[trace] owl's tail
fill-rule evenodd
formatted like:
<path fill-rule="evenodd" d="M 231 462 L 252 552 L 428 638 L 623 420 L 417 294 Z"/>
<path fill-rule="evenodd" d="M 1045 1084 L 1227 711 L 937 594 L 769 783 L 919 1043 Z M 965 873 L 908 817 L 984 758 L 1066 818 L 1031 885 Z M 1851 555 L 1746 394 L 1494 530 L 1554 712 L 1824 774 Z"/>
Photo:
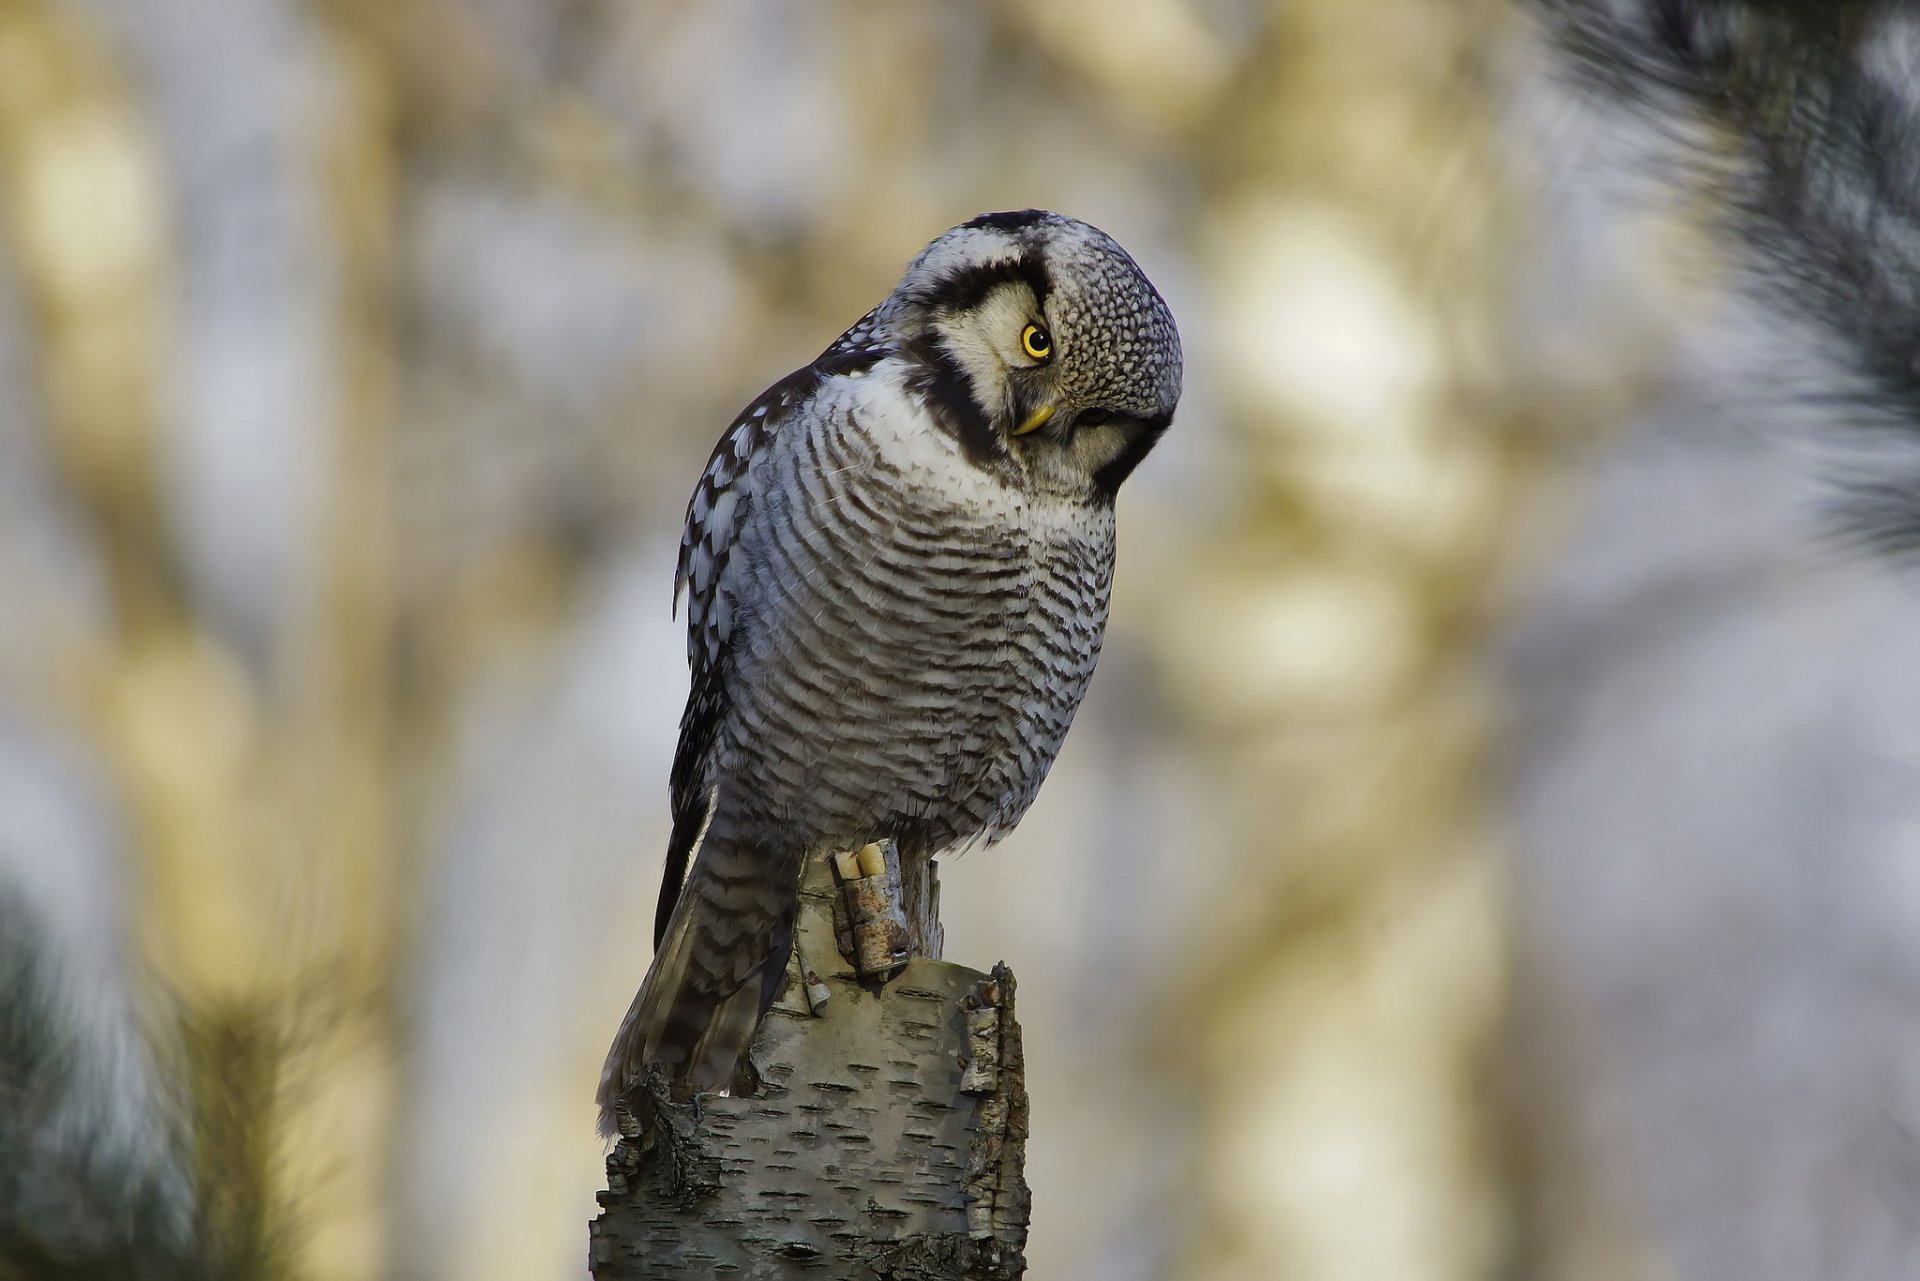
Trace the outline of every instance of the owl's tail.
<path fill-rule="evenodd" d="M 656 1062 L 671 1081 L 697 1093 L 729 1085 L 763 1015 L 777 994 L 791 953 L 799 876 L 799 860 L 709 831 L 671 914 L 649 969 L 608 1053 L 598 1091 L 600 1133 L 609 1139 L 616 1135 L 615 1103 Z"/>

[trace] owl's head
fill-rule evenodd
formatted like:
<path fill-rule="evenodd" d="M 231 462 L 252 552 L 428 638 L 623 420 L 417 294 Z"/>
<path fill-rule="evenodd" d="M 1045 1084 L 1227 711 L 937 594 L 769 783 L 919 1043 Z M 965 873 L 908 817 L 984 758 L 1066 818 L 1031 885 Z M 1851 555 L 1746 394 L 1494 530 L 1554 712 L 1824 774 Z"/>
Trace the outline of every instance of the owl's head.
<path fill-rule="evenodd" d="M 1031 479 L 1050 488 L 1112 495 L 1170 424 L 1181 391 L 1182 359 L 1177 328 L 1166 303 L 1124 249 L 1096 227 L 1058 214 L 1030 210 L 983 215 L 940 236 L 916 258 L 883 309 L 882 319 L 897 341 L 923 363 L 917 385 L 940 421 L 954 433 L 977 464 L 1016 459 Z"/>

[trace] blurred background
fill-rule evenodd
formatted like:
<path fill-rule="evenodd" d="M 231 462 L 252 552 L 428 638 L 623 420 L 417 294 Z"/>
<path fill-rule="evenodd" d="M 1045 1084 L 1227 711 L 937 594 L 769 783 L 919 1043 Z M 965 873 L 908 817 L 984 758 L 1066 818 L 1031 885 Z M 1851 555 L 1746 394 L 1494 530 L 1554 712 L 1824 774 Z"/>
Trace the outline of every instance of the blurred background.
<path fill-rule="evenodd" d="M 308 1279 L 581 1277 L 602 1162 L 591 1099 L 602 1053 L 646 965 L 685 661 L 669 590 L 685 496 L 731 414 L 878 301 L 928 238 L 981 211 L 1043 205 L 1096 222 L 1131 250 L 1180 318 L 1189 366 L 1179 421 L 1120 501 L 1121 559 L 1106 657 L 1050 783 L 1017 835 L 944 870 L 949 958 L 1018 972 L 1033 1104 L 1031 1276 L 1045 1279 L 1894 1278 L 1920 1269 L 1920 674 L 1915 587 L 1825 538 L 1783 387 L 1798 349 L 1791 325 L 1734 303 L 1698 218 L 1634 184 L 1631 139 L 1586 120 L 1542 72 L 1521 15 L 1494 0 L 1058 0 L 1047 5 L 497 0 L 0 0 L 0 997 L 46 1038 L 38 1077 L 0 1085 L 0 1217 L 47 1265 L 106 1258 L 135 1230 L 244 1242 L 238 1275 Z"/>

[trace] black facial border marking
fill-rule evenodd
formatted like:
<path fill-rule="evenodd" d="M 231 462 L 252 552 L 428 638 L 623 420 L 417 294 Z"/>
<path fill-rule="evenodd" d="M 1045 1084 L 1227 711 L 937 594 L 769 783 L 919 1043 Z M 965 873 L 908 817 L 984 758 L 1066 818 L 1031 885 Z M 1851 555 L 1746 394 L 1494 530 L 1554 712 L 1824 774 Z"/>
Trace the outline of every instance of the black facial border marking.
<path fill-rule="evenodd" d="M 907 380 L 908 389 L 921 397 L 938 422 L 958 440 L 970 462 L 983 469 L 1009 457 L 1009 451 L 994 428 L 986 408 L 977 399 L 973 385 L 951 352 L 936 340 L 916 345 L 921 366 Z"/>
<path fill-rule="evenodd" d="M 981 215 L 962 225 L 967 229 L 988 229 L 1015 232 L 1035 226 L 1050 218 L 1048 211 L 1029 208 L 1025 210 L 994 212 Z"/>
<path fill-rule="evenodd" d="M 1119 487 L 1159 441 L 1170 425 L 1173 414 L 1169 411 L 1140 421 L 1129 428 L 1126 441 L 1121 453 L 1093 473 L 1092 481 L 1096 490 L 1110 500 L 1116 495 Z"/>
<path fill-rule="evenodd" d="M 979 306 L 994 289 L 1010 284 L 1025 284 L 1034 296 L 1036 314 L 1040 314 L 1052 287 L 1052 280 L 1041 253 L 1037 248 L 1028 247 L 1017 256 L 998 262 L 961 268 L 942 277 L 918 292 L 917 299 L 926 308 L 965 311 Z"/>

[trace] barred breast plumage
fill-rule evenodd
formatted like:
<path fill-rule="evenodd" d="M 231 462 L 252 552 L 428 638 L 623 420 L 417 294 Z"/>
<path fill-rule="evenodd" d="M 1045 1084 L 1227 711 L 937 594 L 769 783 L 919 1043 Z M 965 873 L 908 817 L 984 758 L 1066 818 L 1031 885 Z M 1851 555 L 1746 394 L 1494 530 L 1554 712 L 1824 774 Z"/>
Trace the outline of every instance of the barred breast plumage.
<path fill-rule="evenodd" d="M 813 429 L 773 440 L 765 465 L 777 499 L 755 505 L 754 558 L 735 572 L 749 576 L 764 619 L 736 656 L 734 709 L 719 737 L 719 772 L 741 789 L 741 809 L 809 838 L 862 841 L 906 829 L 931 848 L 1010 829 L 1030 803 L 1080 700 L 1098 654 L 1112 572 L 1113 511 L 1028 494 L 972 469 L 953 440 L 920 427 L 896 370 L 888 368 L 817 403 Z"/>
<path fill-rule="evenodd" d="M 785 970 L 801 861 L 810 852 L 891 837 L 911 859 L 1005 834 L 1031 805 L 1086 689 L 1100 648 L 1114 566 L 1114 492 L 1170 422 L 1181 379 L 1178 337 L 1163 301 L 1120 247 L 1084 222 L 1031 211 L 980 218 L 932 242 L 890 297 L 811 364 L 767 391 L 723 435 L 690 503 L 677 580 L 688 593 L 691 691 L 671 785 L 675 822 L 656 930 L 657 956 L 611 1051 L 600 1089 L 604 1130 L 618 1094 L 654 1061 L 694 1091 L 726 1086 Z"/>

